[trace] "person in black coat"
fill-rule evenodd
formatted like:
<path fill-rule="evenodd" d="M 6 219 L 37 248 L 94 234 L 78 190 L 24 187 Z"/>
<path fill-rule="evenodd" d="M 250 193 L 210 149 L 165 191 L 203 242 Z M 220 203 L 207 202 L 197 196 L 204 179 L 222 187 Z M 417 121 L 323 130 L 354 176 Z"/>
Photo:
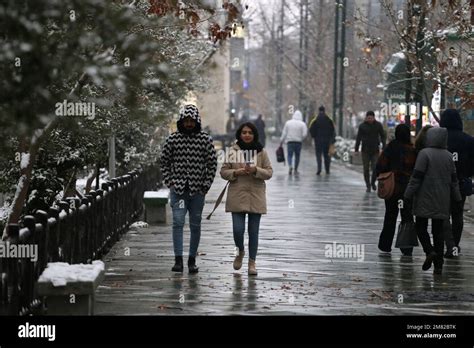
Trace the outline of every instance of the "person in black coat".
<path fill-rule="evenodd" d="M 330 144 L 334 143 L 335 139 L 335 128 L 332 120 L 326 115 L 324 106 L 320 106 L 318 116 L 311 122 L 310 127 L 310 134 L 314 139 L 315 149 L 317 161 L 317 175 L 320 175 L 321 171 L 322 163 L 322 155 L 324 155 L 324 161 L 326 174 L 330 174 L 330 164 L 331 160 L 329 154 L 329 148 Z"/>
<path fill-rule="evenodd" d="M 410 128 L 404 124 L 399 124 L 395 130 L 395 139 L 391 141 L 383 151 L 379 157 L 376 166 L 375 177 L 382 173 L 393 171 L 395 176 L 395 187 L 393 195 L 389 199 L 385 199 L 385 206 L 386 208 L 383 227 L 379 240 L 378 247 L 382 252 L 390 252 L 395 233 L 397 218 L 400 213 L 403 222 L 413 221 L 413 216 L 411 210 L 411 205 L 407 202 L 400 206 L 400 201 L 403 200 L 403 196 L 413 171 L 417 157 L 415 149 L 411 142 Z M 402 248 L 401 252 L 408 256 L 412 255 L 413 248 Z"/>
<path fill-rule="evenodd" d="M 382 148 L 385 148 L 386 142 L 386 136 L 382 124 L 375 119 L 375 113 L 369 110 L 366 114 L 366 120 L 359 126 L 357 136 L 355 147 L 355 153 L 359 152 L 360 145 L 362 144 L 362 158 L 364 170 L 364 178 L 367 188 L 367 192 L 371 192 L 371 188 L 375 191 L 377 190 L 376 183 L 375 169 L 380 151 L 380 144 L 382 144 Z M 372 172 L 372 178 L 369 176 Z"/>
<path fill-rule="evenodd" d="M 263 147 L 265 147 L 266 142 L 265 127 L 265 122 L 264 122 L 261 114 L 259 114 L 257 119 L 254 123 L 256 127 L 258 132 L 259 140 Z"/>
<path fill-rule="evenodd" d="M 463 229 L 463 214 L 466 197 L 472 195 L 472 185 L 471 176 L 473 175 L 474 157 L 474 138 L 463 132 L 463 124 L 459 111 L 454 109 L 447 109 L 441 114 L 440 126 L 448 129 L 448 149 L 453 155 L 462 198 L 462 202 L 451 201 L 452 232 L 458 253 L 460 250 L 459 246 Z M 453 256 L 448 249 L 447 257 Z"/>

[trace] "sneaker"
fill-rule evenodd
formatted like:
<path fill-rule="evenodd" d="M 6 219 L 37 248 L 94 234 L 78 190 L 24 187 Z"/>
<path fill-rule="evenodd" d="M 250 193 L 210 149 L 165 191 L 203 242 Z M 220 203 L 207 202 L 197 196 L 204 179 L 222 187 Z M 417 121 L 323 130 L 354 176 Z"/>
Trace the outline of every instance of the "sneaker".
<path fill-rule="evenodd" d="M 240 252 L 236 256 L 233 263 L 233 267 L 235 270 L 239 270 L 242 266 L 243 259 L 245 254 L 244 250 L 238 251 Z"/>

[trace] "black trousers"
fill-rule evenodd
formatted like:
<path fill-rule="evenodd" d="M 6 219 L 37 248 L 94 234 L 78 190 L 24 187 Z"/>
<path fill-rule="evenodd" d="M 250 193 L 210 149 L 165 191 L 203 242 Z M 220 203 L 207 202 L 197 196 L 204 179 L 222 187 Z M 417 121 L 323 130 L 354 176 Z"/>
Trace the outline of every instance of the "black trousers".
<path fill-rule="evenodd" d="M 459 246 L 463 229 L 463 219 L 464 205 L 466 200 L 466 196 L 462 195 L 462 203 L 451 201 L 451 208 L 452 228 L 452 232 L 454 240 L 455 246 Z"/>
<path fill-rule="evenodd" d="M 315 148 L 317 163 L 317 171 L 321 173 L 322 167 L 322 156 L 324 156 L 324 161 L 325 169 L 326 173 L 330 172 L 330 167 L 331 159 L 329 155 L 329 149 L 330 143 L 328 142 L 315 142 Z"/>
<path fill-rule="evenodd" d="M 443 261 L 444 244 L 444 240 L 443 227 L 444 221 L 440 219 L 432 219 L 432 232 L 434 245 L 432 245 L 430 237 L 428 231 L 428 218 L 416 217 L 416 229 L 419 240 L 422 246 L 425 253 L 428 254 L 435 252 L 437 256 L 435 261 L 442 265 Z"/>
<path fill-rule="evenodd" d="M 364 178 L 367 188 L 369 188 L 374 185 L 376 181 L 375 172 L 376 165 L 379 155 L 379 153 L 370 153 L 362 152 L 362 157 L 364 174 Z"/>
<path fill-rule="evenodd" d="M 400 190 L 398 194 L 394 195 L 389 199 L 385 201 L 385 212 L 383 228 L 379 238 L 378 246 L 380 250 L 387 251 L 391 251 L 391 248 L 396 228 L 396 223 L 400 211 L 402 222 L 409 221 L 413 221 L 413 217 L 411 211 L 411 204 L 407 205 L 403 200 L 403 194 L 405 190 L 406 186 L 403 186 Z M 412 253 L 413 248 L 404 248 L 400 250 L 404 253 Z"/>

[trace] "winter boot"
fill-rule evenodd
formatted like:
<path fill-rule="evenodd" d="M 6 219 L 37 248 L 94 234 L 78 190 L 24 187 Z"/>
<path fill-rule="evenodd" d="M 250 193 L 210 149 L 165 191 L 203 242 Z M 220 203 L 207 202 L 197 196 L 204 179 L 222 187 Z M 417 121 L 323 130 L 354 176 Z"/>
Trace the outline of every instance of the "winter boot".
<path fill-rule="evenodd" d="M 256 264 L 255 260 L 249 259 L 248 268 L 248 275 L 257 275 L 258 273 L 257 274 Z"/>
<path fill-rule="evenodd" d="M 183 272 L 183 257 L 181 256 L 175 256 L 175 265 L 172 267 L 172 271 L 175 272 Z"/>
<path fill-rule="evenodd" d="M 245 254 L 244 250 L 239 250 L 239 252 L 236 256 L 233 263 L 233 267 L 235 270 L 239 270 L 242 266 L 243 259 Z"/>
<path fill-rule="evenodd" d="M 196 261 L 195 257 L 191 257 L 191 255 L 188 259 L 188 265 L 189 273 L 193 274 L 194 273 L 198 273 L 199 269 L 196 265 Z"/>

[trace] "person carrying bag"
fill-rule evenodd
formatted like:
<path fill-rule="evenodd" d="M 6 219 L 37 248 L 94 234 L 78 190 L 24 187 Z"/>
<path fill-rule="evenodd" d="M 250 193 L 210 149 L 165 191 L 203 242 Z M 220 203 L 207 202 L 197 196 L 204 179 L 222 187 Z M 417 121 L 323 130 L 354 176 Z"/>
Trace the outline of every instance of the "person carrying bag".
<path fill-rule="evenodd" d="M 379 180 L 378 195 L 385 200 L 385 212 L 383 228 L 380 235 L 378 245 L 379 250 L 383 252 L 390 252 L 395 234 L 397 219 L 400 212 L 402 220 L 400 233 L 410 232 L 414 233 L 410 228 L 410 222 L 413 222 L 413 216 L 411 210 L 410 202 L 403 199 L 403 195 L 405 191 L 414 168 L 416 159 L 416 153 L 414 147 L 411 143 L 410 129 L 407 125 L 401 124 L 396 127 L 394 140 L 390 142 L 382 152 L 377 162 L 375 172 Z M 400 247 L 395 245 L 401 249 L 402 254 L 408 256 L 412 255 L 412 249 L 413 245 Z"/>

